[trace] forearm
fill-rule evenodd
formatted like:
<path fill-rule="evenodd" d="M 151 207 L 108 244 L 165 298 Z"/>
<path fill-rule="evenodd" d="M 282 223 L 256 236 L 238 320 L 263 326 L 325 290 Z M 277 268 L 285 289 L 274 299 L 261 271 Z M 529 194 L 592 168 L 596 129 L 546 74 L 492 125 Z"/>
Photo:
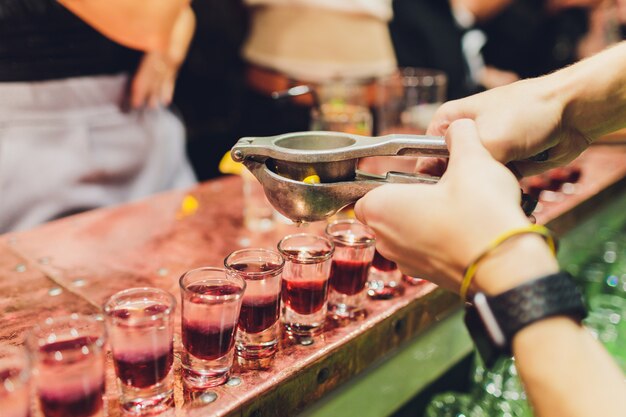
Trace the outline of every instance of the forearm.
<path fill-rule="evenodd" d="M 589 417 L 593 416 L 612 417 L 623 416 L 626 409 L 626 385 L 623 375 L 606 351 L 591 335 L 587 330 L 567 317 L 555 317 L 532 324 L 519 332 L 513 340 L 513 350 L 520 375 L 538 417 L 564 416 L 573 417 Z"/>
<path fill-rule="evenodd" d="M 190 1 L 188 0 L 75 0 L 57 0 L 83 20 L 102 33 L 115 41 L 136 49 L 149 50 L 164 49 L 168 44 L 173 27 L 181 9 Z"/>
<path fill-rule="evenodd" d="M 554 93 L 562 97 L 564 110 L 562 123 L 564 127 L 575 129 L 584 135 L 590 141 L 594 140 L 601 136 L 626 126 L 626 42 L 622 42 L 616 46 L 553 74 L 543 77 L 548 87 L 551 83 Z"/>
<path fill-rule="evenodd" d="M 619 369 L 601 345 L 595 341 L 583 327 L 567 317 L 555 317 L 534 323 L 521 330 L 513 339 L 513 351 L 516 358 L 516 364 L 530 400 L 538 417 L 589 417 L 594 416 L 613 417 L 622 416 L 626 407 L 626 385 Z M 537 235 L 521 235 L 502 246 L 499 251 L 488 257 L 478 270 L 475 278 L 478 289 L 493 295 L 501 293 L 526 281 L 556 272 L 558 267 L 546 244 Z"/>
<path fill-rule="evenodd" d="M 191 7 L 187 5 L 180 13 L 173 27 L 171 34 L 169 46 L 167 50 L 169 59 L 173 61 L 176 65 L 180 66 L 186 57 L 192 39 L 196 28 L 196 20 L 195 15 Z"/>

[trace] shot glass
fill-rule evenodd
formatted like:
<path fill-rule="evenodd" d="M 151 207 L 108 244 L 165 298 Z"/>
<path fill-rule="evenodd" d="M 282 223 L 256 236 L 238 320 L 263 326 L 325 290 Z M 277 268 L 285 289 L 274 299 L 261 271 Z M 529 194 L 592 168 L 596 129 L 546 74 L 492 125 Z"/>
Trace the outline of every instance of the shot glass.
<path fill-rule="evenodd" d="M 310 234 L 304 233 L 286 236 L 278 244 L 278 249 L 285 259 L 285 265 L 282 277 L 282 320 L 288 333 L 298 338 L 312 337 L 322 331 L 327 312 L 328 284 L 334 249 L 334 244 L 327 238 Z"/>
<path fill-rule="evenodd" d="M 366 295 L 366 285 L 368 278 L 368 274 L 375 252 L 375 236 L 373 231 L 367 226 L 355 220 L 336 220 L 326 226 L 326 234 L 333 242 L 335 246 L 330 276 L 329 312 L 335 317 L 342 319 L 350 319 L 358 317 L 364 313 L 364 299 Z"/>
<path fill-rule="evenodd" d="M 173 403 L 173 374 L 172 370 L 173 358 L 174 313 L 176 304 L 175 298 L 167 292 L 156 288 L 132 288 L 114 294 L 104 305 L 109 340 L 119 387 L 121 391 L 120 403 L 127 413 L 136 414 L 159 412 L 169 408 Z"/>
<path fill-rule="evenodd" d="M 105 352 L 104 347 L 106 336 L 104 323 L 95 317 L 77 314 L 68 316 L 48 319 L 33 328 L 27 339 L 28 345 L 32 355 L 35 368 L 37 393 L 42 414 L 46 417 L 88 417 L 104 415 L 103 395 L 105 390 Z"/>
<path fill-rule="evenodd" d="M 31 372 L 30 361 L 26 349 L 20 346 L 0 345 L 0 409 L 3 417 L 30 417 L 30 397 L 29 399 Z"/>
<path fill-rule="evenodd" d="M 246 288 L 244 293 L 238 325 L 236 344 L 236 351 L 241 363 L 252 368 L 259 366 L 263 367 L 268 364 L 264 359 L 269 359 L 274 355 L 279 338 L 279 315 L 281 284 L 281 277 L 284 265 L 284 258 L 277 252 L 272 250 L 257 248 L 248 248 L 233 252 L 225 258 L 224 263 L 229 276 L 235 277 L 245 280 Z"/>
<path fill-rule="evenodd" d="M 233 362 L 236 325 L 240 313 L 241 303 L 246 284 L 240 277 L 227 275 L 223 268 L 204 267 L 187 271 L 180 279 L 182 298 L 182 338 L 184 350 L 182 356 L 183 378 L 188 387 L 200 389 L 223 384 L 228 379 Z"/>
<path fill-rule="evenodd" d="M 377 299 L 388 299 L 400 294 L 402 290 L 402 274 L 396 263 L 384 257 L 376 250 L 374 256 L 371 267 L 369 271 L 369 278 L 367 294 L 372 298 Z"/>

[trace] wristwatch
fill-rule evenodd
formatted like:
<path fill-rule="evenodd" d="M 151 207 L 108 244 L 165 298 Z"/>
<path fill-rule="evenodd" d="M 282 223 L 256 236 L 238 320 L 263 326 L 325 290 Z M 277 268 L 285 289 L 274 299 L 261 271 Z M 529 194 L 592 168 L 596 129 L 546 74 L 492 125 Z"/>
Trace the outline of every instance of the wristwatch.
<path fill-rule="evenodd" d="M 580 291 L 574 282 L 572 276 L 566 272 L 559 272 L 527 282 L 496 296 L 488 296 L 481 292 L 476 293 L 471 302 L 466 304 L 465 323 L 480 355 L 486 366 L 490 368 L 500 356 L 512 356 L 511 342 L 515 334 L 527 325 L 546 318 L 556 316 L 568 316 L 579 322 L 586 317 L 587 311 Z"/>

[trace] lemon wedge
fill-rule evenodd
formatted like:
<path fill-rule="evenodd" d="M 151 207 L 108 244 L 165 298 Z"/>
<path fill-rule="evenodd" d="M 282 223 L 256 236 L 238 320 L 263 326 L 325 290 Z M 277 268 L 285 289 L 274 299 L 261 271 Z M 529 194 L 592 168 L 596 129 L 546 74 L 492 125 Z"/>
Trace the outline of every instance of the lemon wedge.
<path fill-rule="evenodd" d="M 225 174 L 231 174 L 240 175 L 242 172 L 244 167 L 242 163 L 236 162 L 231 157 L 230 150 L 224 154 L 221 160 L 218 167 L 220 173 Z"/>
<path fill-rule="evenodd" d="M 200 204 L 198 200 L 194 196 L 190 195 L 186 195 L 183 199 L 180 206 L 179 210 L 177 214 L 177 218 L 179 219 L 190 216 L 196 213 L 199 208 Z"/>
<path fill-rule="evenodd" d="M 309 184 L 317 184 L 321 183 L 320 177 L 317 175 L 311 175 L 304 178 L 303 182 Z"/>

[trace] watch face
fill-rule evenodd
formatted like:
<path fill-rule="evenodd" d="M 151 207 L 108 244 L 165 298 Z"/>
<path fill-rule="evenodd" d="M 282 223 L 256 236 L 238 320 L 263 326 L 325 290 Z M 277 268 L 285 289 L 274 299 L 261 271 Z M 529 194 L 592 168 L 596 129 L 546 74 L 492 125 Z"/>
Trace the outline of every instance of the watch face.
<path fill-rule="evenodd" d="M 467 327 L 476 347 L 486 367 L 491 368 L 503 353 L 501 349 L 493 343 L 483 321 L 474 305 L 468 304 L 466 308 L 464 320 Z"/>

